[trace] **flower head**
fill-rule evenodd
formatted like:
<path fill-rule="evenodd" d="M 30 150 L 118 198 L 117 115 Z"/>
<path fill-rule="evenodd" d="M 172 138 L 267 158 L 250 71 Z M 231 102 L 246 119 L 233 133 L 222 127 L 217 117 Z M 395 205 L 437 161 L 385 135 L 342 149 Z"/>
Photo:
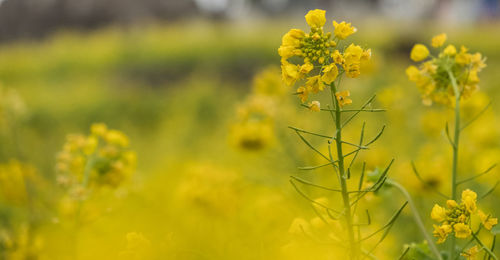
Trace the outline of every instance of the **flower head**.
<path fill-rule="evenodd" d="M 471 234 L 471 230 L 468 225 L 467 225 L 463 223 L 458 223 L 454 225 L 453 224 L 454 233 L 455 231 L 455 236 L 458 238 L 466 238 L 470 236 Z"/>
<path fill-rule="evenodd" d="M 410 66 L 406 71 L 409 80 L 415 82 L 421 93 L 424 104 L 430 105 L 434 102 L 450 106 L 455 105 L 455 95 L 459 95 L 463 99 L 469 98 L 473 93 L 479 89 L 478 85 L 479 81 L 478 73 L 486 66 L 484 62 L 485 60 L 480 53 L 471 54 L 466 47 L 461 46 L 459 53 L 453 44 L 448 45 L 436 55 L 430 55 L 429 50 L 422 44 L 416 44 L 411 51 L 410 58 L 414 61 L 421 62 L 419 66 Z M 439 47 L 445 43 L 446 39 L 446 34 L 441 34 L 436 36 L 432 40 L 432 46 Z M 453 86 L 453 82 L 456 82 L 457 90 Z"/>
<path fill-rule="evenodd" d="M 493 227 L 494 226 L 498 224 L 498 220 L 497 218 L 493 218 L 489 215 L 485 214 L 483 211 L 479 210 L 478 211 L 478 215 L 483 225 L 487 230 L 491 230 Z"/>
<path fill-rule="evenodd" d="M 305 17 L 306 21 L 310 27 L 310 32 L 305 32 L 298 29 L 292 29 L 285 34 L 282 38 L 282 43 L 278 50 L 281 60 L 282 79 L 286 85 L 291 86 L 298 82 L 302 85 L 296 92 L 301 101 L 306 102 L 310 95 L 318 93 L 324 90 L 326 84 L 332 84 L 337 78 L 345 73 L 346 77 L 355 78 L 361 74 L 361 64 L 371 58 L 371 49 L 362 49 L 359 45 L 351 44 L 346 48 L 337 48 L 338 41 L 345 39 L 357 30 L 349 23 L 344 22 L 338 23 L 333 20 L 334 32 L 324 32 L 323 27 L 326 22 L 325 14 L 324 10 L 315 9 L 308 12 Z"/>
<path fill-rule="evenodd" d="M 445 220 L 446 218 L 446 212 L 445 208 L 442 207 L 436 204 L 435 204 L 432 210 L 431 214 L 431 218 L 436 221 L 439 222 L 441 222 Z"/>

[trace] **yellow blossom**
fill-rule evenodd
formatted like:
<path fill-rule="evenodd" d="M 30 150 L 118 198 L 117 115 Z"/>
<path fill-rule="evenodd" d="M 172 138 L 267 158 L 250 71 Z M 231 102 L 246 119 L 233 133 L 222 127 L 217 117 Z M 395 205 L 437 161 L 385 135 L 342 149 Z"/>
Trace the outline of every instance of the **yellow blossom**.
<path fill-rule="evenodd" d="M 478 215 L 483 225 L 486 229 L 491 230 L 493 226 L 494 226 L 499 223 L 497 218 L 493 218 L 489 215 L 486 214 L 480 210 L 478 210 Z"/>
<path fill-rule="evenodd" d="M 336 50 L 332 53 L 331 57 L 332 56 L 334 62 L 338 64 L 342 64 L 344 60 L 343 56 L 342 55 L 339 51 L 340 50 Z"/>
<path fill-rule="evenodd" d="M 298 88 L 296 92 L 302 103 L 305 103 L 303 102 L 307 101 L 309 92 L 305 86 L 302 86 Z"/>
<path fill-rule="evenodd" d="M 468 212 L 473 213 L 476 209 L 477 208 L 476 206 L 477 194 L 469 189 L 467 189 L 462 192 L 462 202 L 465 206 Z"/>
<path fill-rule="evenodd" d="M 333 21 L 334 30 L 334 34 L 337 38 L 342 39 L 342 40 L 355 33 L 357 30 L 355 27 L 351 26 L 351 23 L 347 23 L 344 21 L 340 22 L 342 23 L 338 23 L 335 21 Z"/>
<path fill-rule="evenodd" d="M 479 252 L 480 251 L 477 245 L 474 246 L 470 248 L 466 251 L 462 253 L 461 252 L 461 256 L 465 257 L 466 259 L 467 260 L 476 260 Z"/>
<path fill-rule="evenodd" d="M 299 70 L 298 66 L 293 64 L 286 61 L 282 61 L 282 66 L 281 64 L 282 72 L 282 78 L 286 85 L 290 86 L 294 84 L 299 78 Z"/>
<path fill-rule="evenodd" d="M 466 224 L 462 223 L 458 223 L 454 225 L 453 224 L 453 228 L 455 233 L 455 237 L 460 238 L 466 238 L 470 236 L 471 234 L 471 229 Z"/>
<path fill-rule="evenodd" d="M 318 112 L 320 111 L 320 102 L 318 101 L 313 101 L 309 104 L 309 108 L 311 111 Z"/>
<path fill-rule="evenodd" d="M 436 225 L 433 225 L 434 228 L 433 235 L 438 238 L 438 239 L 437 243 L 440 244 L 445 242 L 447 237 L 452 231 L 452 229 L 450 225 L 445 224 L 440 226 Z"/>
<path fill-rule="evenodd" d="M 432 38 L 431 45 L 436 48 L 442 46 L 445 42 L 447 38 L 447 35 L 444 33 L 440 33 L 442 34 L 437 35 Z"/>
<path fill-rule="evenodd" d="M 448 207 L 449 208 L 451 209 L 457 207 L 458 205 L 456 201 L 454 200 L 447 200 L 446 203 Z"/>
<path fill-rule="evenodd" d="M 411 51 L 410 57 L 413 61 L 418 62 L 423 60 L 427 58 L 429 54 L 429 51 L 425 45 L 421 44 L 415 44 Z"/>
<path fill-rule="evenodd" d="M 436 204 L 435 204 L 431 212 L 431 218 L 434 220 L 438 222 L 442 222 L 443 221 L 446 219 L 446 212 L 445 208 L 442 207 Z"/>
<path fill-rule="evenodd" d="M 313 76 L 308 78 L 306 83 L 306 87 L 312 91 L 314 93 L 318 93 L 319 91 L 323 91 L 324 87 L 324 85 L 320 77 L 320 75 L 316 75 L 318 76 Z"/>
<path fill-rule="evenodd" d="M 303 64 L 300 68 L 300 74 L 305 75 L 309 73 L 314 67 L 313 64 L 309 63 L 307 63 Z"/>
<path fill-rule="evenodd" d="M 406 74 L 408 77 L 410 81 L 414 81 L 416 82 L 419 78 L 421 74 L 420 75 L 420 71 L 416 66 L 410 65 L 406 70 Z"/>
<path fill-rule="evenodd" d="M 455 55 L 457 51 L 455 46 L 450 44 L 443 50 L 443 52 L 444 54 L 449 56 L 453 56 Z"/>
<path fill-rule="evenodd" d="M 315 28 L 322 28 L 326 21 L 325 15 L 326 11 L 318 9 L 316 9 L 308 12 L 305 16 L 306 21 L 309 25 L 310 27 Z"/>
<path fill-rule="evenodd" d="M 349 98 L 348 97 L 350 96 L 350 92 L 346 90 L 345 91 L 337 92 L 335 95 L 340 107 L 342 107 L 346 105 L 352 104 L 352 100 Z"/>
<path fill-rule="evenodd" d="M 329 65 L 324 67 L 323 70 L 323 74 L 321 80 L 327 84 L 329 84 L 331 83 L 337 78 L 338 74 L 338 69 L 336 64 L 331 64 Z"/>

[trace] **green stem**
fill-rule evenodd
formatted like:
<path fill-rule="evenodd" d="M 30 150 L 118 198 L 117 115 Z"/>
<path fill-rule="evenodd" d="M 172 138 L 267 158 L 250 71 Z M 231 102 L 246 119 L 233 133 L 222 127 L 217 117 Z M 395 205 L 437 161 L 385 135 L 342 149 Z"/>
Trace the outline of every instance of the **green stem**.
<path fill-rule="evenodd" d="M 344 207 L 345 220 L 348 233 L 349 244 L 350 252 L 350 259 L 357 259 L 358 251 L 358 246 L 354 238 L 354 234 L 353 225 L 349 195 L 349 192 L 347 186 L 347 175 L 345 171 L 344 158 L 342 148 L 342 144 L 341 111 L 340 106 L 335 97 L 336 89 L 335 82 L 330 85 L 332 103 L 335 105 L 335 115 L 336 135 L 335 142 L 336 140 L 337 155 L 338 159 L 339 179 Z"/>
<path fill-rule="evenodd" d="M 437 247 L 429 233 L 427 231 L 420 216 L 418 209 L 415 204 L 407 190 L 401 185 L 398 183 L 392 180 L 387 180 L 386 183 L 398 189 L 405 197 L 409 204 L 413 214 L 414 219 L 416 223 L 422 234 L 427 241 L 430 249 L 437 258 L 437 259 L 441 260 L 443 259 Z"/>
<path fill-rule="evenodd" d="M 460 100 L 461 94 L 457 84 L 456 79 L 450 69 L 448 69 L 448 73 L 454 91 L 455 99 L 455 120 L 454 139 L 452 147 L 453 149 L 452 175 L 451 190 L 451 199 L 456 201 L 457 193 L 456 191 L 457 185 L 458 157 L 459 148 L 460 132 Z M 452 235 L 450 245 L 450 259 L 454 259 L 455 247 L 455 237 Z"/>
<path fill-rule="evenodd" d="M 486 246 L 484 244 L 476 235 L 477 234 L 472 233 L 473 238 L 478 242 L 478 244 L 482 246 L 483 248 L 483 250 L 485 250 L 489 256 L 490 257 L 494 258 L 495 260 L 499 260 L 498 259 L 494 253 Z"/>

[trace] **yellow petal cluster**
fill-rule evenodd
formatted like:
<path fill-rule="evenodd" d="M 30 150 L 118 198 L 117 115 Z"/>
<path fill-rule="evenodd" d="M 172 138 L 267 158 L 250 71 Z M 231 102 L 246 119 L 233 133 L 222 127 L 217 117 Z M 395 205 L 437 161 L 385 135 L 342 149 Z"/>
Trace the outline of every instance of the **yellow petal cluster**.
<path fill-rule="evenodd" d="M 68 135 L 67 140 L 63 147 L 62 151 L 58 153 L 57 159 L 56 170 L 59 176 L 58 181 L 65 186 L 73 186 L 88 183 L 92 185 L 104 185 L 116 187 L 134 172 L 135 168 L 136 158 L 135 152 L 129 149 L 129 140 L 127 136 L 120 131 L 108 128 L 105 124 L 98 123 L 91 126 L 91 134 L 87 136 L 79 134 L 74 134 Z"/>
<path fill-rule="evenodd" d="M 416 44 L 411 51 L 410 58 L 416 62 L 420 62 L 419 66 L 412 65 L 407 68 L 406 73 L 410 81 L 415 82 L 422 96 L 424 104 L 429 105 L 434 102 L 449 106 L 453 106 L 455 102 L 455 94 L 450 77 L 450 72 L 456 80 L 459 90 L 460 98 L 466 99 L 479 89 L 478 85 L 479 81 L 478 73 L 486 66 L 484 57 L 479 53 L 472 54 L 466 47 L 461 46 L 459 52 L 454 45 L 449 44 L 436 55 L 430 55 L 429 49 L 423 44 Z M 431 42 L 433 47 L 438 47 L 443 46 L 447 39 L 446 34 L 441 34 L 434 37 Z"/>
<path fill-rule="evenodd" d="M 431 212 L 431 218 L 435 221 L 440 223 L 440 225 L 434 225 L 434 236 L 438 238 L 437 243 L 443 243 L 449 234 L 454 233 L 455 237 L 465 239 L 471 236 L 472 232 L 471 227 L 471 217 L 473 214 L 477 214 L 485 228 L 489 230 L 495 225 L 497 224 L 498 220 L 487 215 L 480 210 L 477 210 L 477 195 L 474 191 L 467 189 L 462 192 L 461 199 L 461 203 L 459 204 L 454 200 L 448 200 L 446 203 L 447 208 L 442 207 L 437 204 L 435 204 Z"/>
<path fill-rule="evenodd" d="M 300 83 L 300 86 L 296 89 L 296 94 L 303 103 L 307 101 L 311 94 L 315 94 L 324 90 L 326 85 L 332 84 L 339 76 L 344 74 L 348 77 L 355 78 L 361 74 L 361 64 L 371 58 L 371 49 L 362 49 L 359 45 L 351 44 L 346 48 L 337 48 L 338 42 L 355 33 L 357 29 L 351 25 L 351 23 L 333 21 L 334 29 L 332 36 L 332 32 L 325 32 L 323 28 L 326 22 L 326 12 L 323 10 L 316 9 L 310 11 L 305 15 L 305 19 L 310 28 L 308 33 L 298 29 L 292 29 L 285 34 L 282 38 L 282 43 L 278 50 L 281 60 L 282 80 L 286 85 L 291 86 Z"/>

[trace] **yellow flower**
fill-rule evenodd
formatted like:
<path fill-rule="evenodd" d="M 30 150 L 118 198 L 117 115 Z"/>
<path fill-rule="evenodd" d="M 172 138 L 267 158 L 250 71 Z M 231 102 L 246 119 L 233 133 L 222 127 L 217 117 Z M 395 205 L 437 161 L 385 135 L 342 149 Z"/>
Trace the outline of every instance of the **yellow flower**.
<path fill-rule="evenodd" d="M 309 63 L 307 63 L 303 64 L 300 68 L 300 74 L 305 75 L 309 73 L 314 68 L 313 64 Z"/>
<path fill-rule="evenodd" d="M 465 206 L 468 212 L 473 213 L 476 209 L 477 208 L 476 206 L 477 194 L 469 189 L 467 189 L 462 192 L 462 202 Z"/>
<path fill-rule="evenodd" d="M 306 21 L 309 25 L 310 27 L 315 28 L 322 28 L 326 21 L 325 15 L 326 11 L 318 9 L 314 9 L 316 10 L 310 10 L 305 16 Z"/>
<path fill-rule="evenodd" d="M 292 85 L 298 80 L 299 76 L 299 70 L 298 66 L 293 64 L 286 61 L 282 61 L 282 66 L 281 64 L 282 72 L 282 78 L 286 85 L 290 86 Z"/>
<path fill-rule="evenodd" d="M 343 56 L 342 55 L 339 51 L 340 50 L 336 50 L 332 53 L 331 57 L 332 55 L 333 61 L 337 64 L 342 64 L 344 60 Z"/>
<path fill-rule="evenodd" d="M 431 212 L 431 218 L 436 221 L 438 222 L 442 222 L 442 221 L 446 220 L 446 212 L 445 208 L 442 207 L 436 204 L 435 204 Z"/>
<path fill-rule="evenodd" d="M 480 210 L 478 210 L 478 215 L 483 225 L 486 229 L 491 230 L 494 225 L 498 224 L 498 219 L 496 218 L 491 218 L 491 216 L 486 214 Z"/>
<path fill-rule="evenodd" d="M 352 104 L 352 100 L 349 98 L 348 97 L 350 96 L 350 92 L 346 90 L 345 91 L 337 92 L 335 95 L 340 107 L 342 107 L 346 105 Z"/>
<path fill-rule="evenodd" d="M 433 226 L 434 228 L 433 235 L 438 238 L 438 239 L 437 243 L 440 244 L 445 242 L 447 237 L 452 231 L 452 229 L 450 225 L 445 224 L 440 226 L 434 225 Z"/>
<path fill-rule="evenodd" d="M 461 253 L 461 256 L 465 257 L 468 260 L 475 260 L 479 252 L 479 249 L 476 244 L 475 246 L 474 246 L 470 248 L 465 252 Z"/>
<path fill-rule="evenodd" d="M 305 103 L 303 102 L 307 101 L 309 92 L 307 88 L 303 86 L 302 86 L 298 88 L 296 92 L 302 103 Z"/>
<path fill-rule="evenodd" d="M 455 237 L 460 238 L 466 238 L 470 236 L 471 234 L 471 229 L 466 224 L 462 223 L 458 223 L 453 226 L 455 234 Z"/>
<path fill-rule="evenodd" d="M 282 46 L 289 46 L 296 47 L 300 46 L 301 40 L 305 35 L 305 34 L 302 30 L 298 29 L 291 29 L 290 31 L 285 34 L 282 38 Z"/>
<path fill-rule="evenodd" d="M 351 23 L 347 23 L 344 21 L 343 20 L 340 24 L 335 21 L 333 21 L 334 30 L 334 34 L 337 38 L 342 39 L 342 40 L 355 33 L 357 30 L 355 27 L 351 26 Z"/>
<path fill-rule="evenodd" d="M 331 64 L 329 65 L 324 67 L 323 70 L 323 74 L 321 80 L 326 83 L 329 84 L 331 83 L 337 78 L 338 74 L 338 69 L 336 64 Z"/>
<path fill-rule="evenodd" d="M 457 51 L 455 46 L 451 44 L 449 44 L 443 51 L 444 54 L 449 56 L 453 56 L 455 55 Z"/>
<path fill-rule="evenodd" d="M 360 74 L 360 65 L 361 61 L 364 56 L 364 52 L 362 48 L 361 47 L 357 45 L 352 44 L 348 47 L 347 47 L 344 53 L 344 62 L 343 66 L 346 73 L 348 77 L 353 78 L 357 78 Z"/>
<path fill-rule="evenodd" d="M 454 200 L 447 200 L 446 203 L 448 207 L 449 208 L 451 209 L 457 207 L 458 205 L 456 201 Z"/>
<path fill-rule="evenodd" d="M 410 81 L 414 81 L 415 82 L 419 79 L 421 74 L 419 69 L 415 66 L 411 65 L 406 69 L 406 73 Z"/>
<path fill-rule="evenodd" d="M 91 131 L 92 135 L 98 136 L 100 137 L 104 137 L 107 131 L 107 126 L 105 124 L 101 123 L 95 123 L 91 125 Z"/>
<path fill-rule="evenodd" d="M 432 42 L 431 45 L 436 48 L 442 46 L 445 42 L 447 38 L 447 35 L 444 33 L 440 33 L 442 34 L 437 35 L 432 38 Z"/>
<path fill-rule="evenodd" d="M 320 102 L 318 101 L 313 101 L 309 104 L 309 108 L 311 111 L 318 112 L 320 111 Z"/>
<path fill-rule="evenodd" d="M 484 60 L 482 57 L 481 53 L 476 53 L 472 55 L 471 56 L 471 61 L 473 68 L 473 69 L 480 70 L 485 67 L 486 67 L 486 63 L 485 65 Z"/>
<path fill-rule="evenodd" d="M 429 51 L 425 45 L 421 44 L 415 44 L 411 51 L 410 57 L 413 61 L 418 62 L 423 60 L 427 58 L 429 54 Z"/>
<path fill-rule="evenodd" d="M 323 91 L 324 87 L 324 85 L 320 77 L 320 75 L 316 75 L 318 76 L 313 76 L 308 78 L 306 82 L 306 87 L 312 91 L 314 93 L 318 93 L 319 91 Z"/>

